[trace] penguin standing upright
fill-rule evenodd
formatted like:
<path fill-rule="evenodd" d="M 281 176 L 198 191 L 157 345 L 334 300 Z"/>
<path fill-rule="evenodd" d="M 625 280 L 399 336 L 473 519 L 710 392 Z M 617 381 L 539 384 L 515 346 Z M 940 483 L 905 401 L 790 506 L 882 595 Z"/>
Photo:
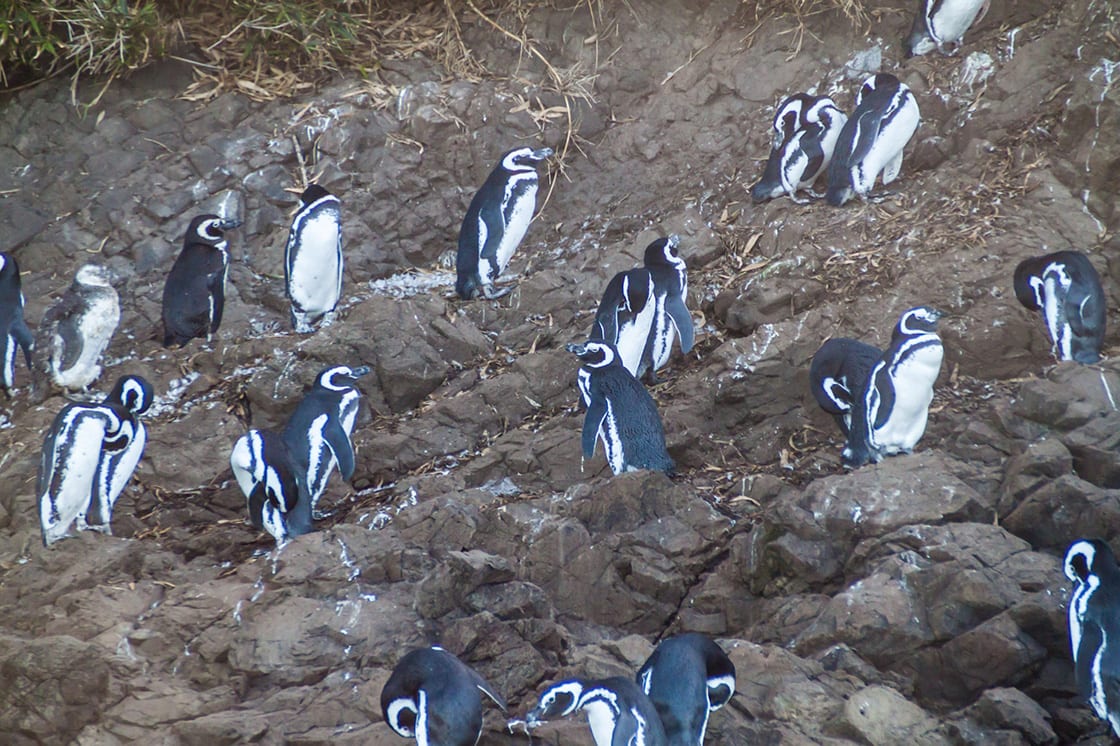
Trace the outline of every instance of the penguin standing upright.
<path fill-rule="evenodd" d="M 311 501 L 303 471 L 295 461 L 281 435 L 272 431 L 254 429 L 245 434 L 235 443 L 230 456 L 230 465 L 239 487 L 246 498 L 250 520 L 254 526 L 269 533 L 280 547 L 293 537 L 312 532 Z"/>
<path fill-rule="evenodd" d="M 343 265 L 340 200 L 321 186 L 311 183 L 300 196 L 301 205 L 292 222 L 285 252 L 285 289 L 290 302 L 291 320 L 296 332 L 308 333 L 336 308 L 341 294 Z"/>
<path fill-rule="evenodd" d="M 944 313 L 926 306 L 919 306 L 905 311 L 900 317 L 892 335 L 891 343 L 871 371 L 866 383 L 855 399 L 851 417 L 851 429 L 847 445 L 842 454 L 843 463 L 850 468 L 861 466 L 869 460 L 877 463 L 886 455 L 910 453 L 924 432 L 933 395 L 933 385 L 939 373 L 943 357 L 943 346 L 937 331 L 937 323 Z"/>
<path fill-rule="evenodd" d="M 846 439 L 849 435 L 853 402 L 856 393 L 864 387 L 872 369 L 882 356 L 883 351 L 876 347 L 851 338 L 832 338 L 825 341 L 812 358 L 810 369 L 810 389 L 817 402 L 824 411 L 832 415 Z"/>
<path fill-rule="evenodd" d="M 22 349 L 28 369 L 32 367 L 31 351 L 33 342 L 33 336 L 24 319 L 24 297 L 22 293 L 20 273 L 17 261 L 11 254 L 0 252 L 0 360 L 4 366 L 0 374 L 0 382 L 9 398 L 15 385 L 15 370 L 18 351 Z"/>
<path fill-rule="evenodd" d="M 623 365 L 634 377 L 638 376 L 653 328 L 655 314 L 657 310 L 656 293 L 653 278 L 648 269 L 636 268 L 616 274 L 608 284 L 599 305 L 589 339 L 596 341 L 602 341 L 615 345 Z"/>
<path fill-rule="evenodd" d="M 465 300 L 476 298 L 479 294 L 490 299 L 500 297 L 510 290 L 494 291 L 494 285 L 526 233 L 536 207 L 536 196 L 539 180 L 535 165 L 554 154 L 551 148 L 536 149 L 521 147 L 507 152 L 472 199 L 460 228 L 456 266 L 457 273 L 456 292 Z"/>
<path fill-rule="evenodd" d="M 1086 699 L 1098 717 L 1108 723 L 1114 735 L 1120 738 L 1120 626 L 1120 569 L 1110 546 L 1101 539 L 1075 541 L 1068 549 L 1064 561 L 1065 574 L 1074 585 L 1068 603 L 1068 628 L 1077 685 L 1080 695 Z"/>
<path fill-rule="evenodd" d="M 162 315 L 164 330 L 163 346 L 184 345 L 195 337 L 206 337 L 208 342 L 220 326 L 224 307 L 224 296 L 229 264 L 228 242 L 224 232 L 240 225 L 240 220 L 222 218 L 216 215 L 204 214 L 194 218 L 188 226 L 181 251 L 167 276 L 162 299 Z"/>
<path fill-rule="evenodd" d="M 923 55 L 936 48 L 943 54 L 952 54 L 959 48 L 961 39 L 969 28 L 984 17 L 989 7 L 989 0 L 918 0 L 918 7 L 910 33 L 904 41 L 907 57 Z"/>
<path fill-rule="evenodd" d="M 660 644 L 642 666 L 637 675 L 637 682 L 655 706 L 665 731 L 669 746 L 703 746 L 709 715 L 726 704 L 735 692 L 735 667 L 724 651 L 712 640 L 699 633 L 686 633 L 669 638 Z"/>
<path fill-rule="evenodd" d="M 118 294 L 111 284 L 112 275 L 106 267 L 90 264 L 79 268 L 72 283 L 59 300 L 46 311 L 36 333 L 33 351 L 33 376 L 32 399 L 41 403 L 52 386 L 69 391 L 83 390 L 99 377 L 101 370 L 99 360 L 118 324 L 120 315 Z"/>
<path fill-rule="evenodd" d="M 796 194 L 799 189 L 810 190 L 819 175 L 824 173 L 832 159 L 836 145 L 847 118 L 829 97 L 818 97 L 800 93 L 786 99 L 776 113 L 773 126 L 775 138 L 762 178 L 751 190 L 752 202 L 759 203 L 787 194 L 795 203 L 806 203 Z"/>
<path fill-rule="evenodd" d="M 636 683 L 624 677 L 612 677 L 601 680 L 570 679 L 551 685 L 541 694 L 537 706 L 526 715 L 526 726 L 531 729 L 538 727 L 548 720 L 568 716 L 578 711 L 585 711 L 596 746 L 640 745 L 645 746 L 670 746 L 655 705 Z"/>
<path fill-rule="evenodd" d="M 310 497 L 309 508 L 313 515 L 336 463 L 344 479 L 348 481 L 352 478 L 355 466 L 355 455 L 350 437 L 359 409 L 362 395 L 357 386 L 357 379 L 371 371 L 368 366 L 352 367 L 341 365 L 325 369 L 317 376 L 314 386 L 303 398 L 290 417 L 282 435 L 295 467 L 305 481 Z"/>
<path fill-rule="evenodd" d="M 1055 358 L 1060 361 L 1072 360 L 1085 364 L 1096 363 L 1099 359 L 1105 333 L 1107 306 L 1099 274 L 1086 255 L 1077 251 L 1062 251 L 1024 260 L 1016 268 L 1014 274 L 1014 290 L 1019 301 L 1028 309 L 1042 312 L 1053 344 L 1052 351 Z"/>
<path fill-rule="evenodd" d="M 566 349 L 576 355 L 583 364 L 578 373 L 578 384 L 586 410 L 581 441 L 583 458 L 588 459 L 593 456 L 597 440 L 602 440 L 608 463 L 614 474 L 641 469 L 657 470 L 672 474 L 675 466 L 666 449 L 662 425 L 655 403 L 642 384 L 623 367 L 615 347 L 605 342 L 589 341 L 583 344 L 568 344 Z"/>
<path fill-rule="evenodd" d="M 507 705 L 499 693 L 478 673 L 440 646 L 412 650 L 400 660 L 382 689 L 380 700 L 384 719 L 393 731 L 404 738 L 415 738 L 419 746 L 474 746 L 480 738 L 483 724 L 481 693 L 486 695 L 505 713 Z"/>
<path fill-rule="evenodd" d="M 899 174 L 906 145 L 912 137 L 920 122 L 920 113 L 915 97 L 908 87 L 891 74 L 881 73 L 866 79 L 857 95 L 856 108 L 841 130 L 828 171 L 828 187 L 826 198 L 830 205 L 841 206 L 854 195 L 867 196 L 881 172 L 883 185 L 891 183 Z"/>
<path fill-rule="evenodd" d="M 119 378 L 102 403 L 114 406 L 128 418 L 132 434 L 127 444 L 118 449 L 103 449 L 97 472 L 95 487 L 86 516 L 86 522 L 89 529 L 111 534 L 111 522 L 114 505 L 133 474 L 143 454 L 147 440 L 147 430 L 141 418 L 150 408 L 154 400 L 153 386 L 140 375 L 127 375 Z"/>
<path fill-rule="evenodd" d="M 692 348 L 694 341 L 694 328 L 691 315 L 686 306 L 687 292 L 687 269 L 683 258 L 677 253 L 679 238 L 676 234 L 650 242 L 645 251 L 644 262 L 653 279 L 653 300 L 655 307 L 651 332 L 637 378 L 648 373 L 652 383 L 657 381 L 656 371 L 665 365 L 669 358 L 674 340 L 679 336 L 682 353 L 687 354 Z"/>

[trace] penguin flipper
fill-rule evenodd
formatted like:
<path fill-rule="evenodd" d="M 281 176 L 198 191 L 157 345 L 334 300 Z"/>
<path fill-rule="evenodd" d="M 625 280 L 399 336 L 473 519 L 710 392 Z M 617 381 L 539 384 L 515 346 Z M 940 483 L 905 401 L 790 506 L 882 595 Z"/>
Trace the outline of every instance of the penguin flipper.
<path fill-rule="evenodd" d="M 884 116 L 880 111 L 868 110 L 859 115 L 857 127 L 857 140 L 853 146 L 853 150 L 847 162 L 852 166 L 862 162 L 876 143 Z"/>
<path fill-rule="evenodd" d="M 692 349 L 694 342 L 694 325 L 691 315 L 686 306 L 683 298 L 679 295 L 673 295 L 666 298 L 665 307 L 676 329 L 680 342 L 682 353 L 687 353 Z"/>
<path fill-rule="evenodd" d="M 77 363 L 81 356 L 84 346 L 83 338 L 73 318 L 61 319 L 56 328 L 54 336 L 56 343 L 60 343 L 60 354 L 58 362 L 58 372 L 67 370 Z"/>
<path fill-rule="evenodd" d="M 482 676 L 472 669 L 467 667 L 473 681 L 480 692 L 484 694 L 496 704 L 498 705 L 502 712 L 507 712 L 508 706 L 503 697 Z"/>
<path fill-rule="evenodd" d="M 14 321 L 12 328 L 12 332 L 15 339 L 23 351 L 28 368 L 30 369 L 32 365 L 32 349 L 34 342 L 34 336 L 27 325 L 23 317 L 20 314 Z"/>
<path fill-rule="evenodd" d="M 324 429 L 323 436 L 335 457 L 340 473 L 348 483 L 352 477 L 355 469 L 355 456 L 352 443 L 348 434 L 336 418 L 330 418 L 327 425 Z"/>
<path fill-rule="evenodd" d="M 593 457 L 599 432 L 607 414 L 607 409 L 605 400 L 601 398 L 592 398 L 588 405 L 588 409 L 584 421 L 581 440 L 583 458 L 588 459 Z"/>

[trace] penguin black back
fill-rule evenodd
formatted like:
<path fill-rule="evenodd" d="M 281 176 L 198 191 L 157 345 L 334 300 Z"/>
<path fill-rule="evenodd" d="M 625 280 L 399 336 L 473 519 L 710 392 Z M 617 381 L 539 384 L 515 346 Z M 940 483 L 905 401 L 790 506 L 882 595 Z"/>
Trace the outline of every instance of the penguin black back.
<path fill-rule="evenodd" d="M 691 350 L 694 343 L 694 328 L 692 318 L 686 304 L 688 287 L 686 263 L 679 253 L 679 236 L 672 234 L 649 243 L 644 254 L 645 267 L 653 278 L 655 309 L 653 325 L 638 377 L 648 372 L 651 381 L 656 382 L 656 371 L 666 364 L 670 355 L 674 339 L 679 339 L 681 351 L 686 354 Z"/>
<path fill-rule="evenodd" d="M 570 679 L 550 685 L 540 696 L 537 706 L 526 715 L 526 723 L 529 728 L 534 728 L 551 719 L 568 716 L 578 711 L 585 711 L 596 746 L 613 746 L 639 744 L 643 746 L 670 746 L 655 705 L 634 681 L 623 677 L 612 677 L 600 680 Z"/>
<path fill-rule="evenodd" d="M 851 412 L 856 391 L 863 391 L 870 372 L 883 354 L 882 350 L 858 340 L 847 338 L 832 338 L 825 341 L 813 356 L 810 368 L 810 389 L 817 402 L 824 411 L 832 415 L 845 437 L 849 436 Z"/>
<path fill-rule="evenodd" d="M 1117 648 L 1120 637 L 1120 570 L 1110 546 L 1101 539 L 1075 541 L 1067 550 L 1063 570 L 1073 586 L 1068 605 L 1068 626 L 1076 680 L 1079 692 L 1088 702 L 1098 717 L 1107 722 L 1116 736 L 1120 738 L 1120 652 Z"/>
<path fill-rule="evenodd" d="M 236 442 L 230 454 L 230 464 L 236 481 L 246 499 L 250 520 L 256 528 L 267 531 L 280 546 L 295 537 L 313 531 L 311 501 L 303 471 L 299 468 L 280 434 L 267 430 L 254 430 L 249 431 Z"/>
<path fill-rule="evenodd" d="M 735 667 L 723 650 L 712 640 L 698 633 L 686 633 L 669 638 L 661 643 L 642 666 L 637 675 L 637 682 L 652 701 L 658 712 L 670 746 L 703 746 L 709 714 L 720 708 L 729 701 L 735 690 Z"/>
<path fill-rule="evenodd" d="M 0 252 L 0 362 L 3 366 L 0 376 L 0 383 L 9 397 L 15 385 L 15 365 L 19 350 L 22 349 L 28 370 L 32 367 L 31 351 L 33 342 L 33 336 L 24 319 L 24 298 L 21 288 L 20 271 L 15 257 L 8 253 Z"/>
<path fill-rule="evenodd" d="M 653 326 L 657 306 L 653 278 L 648 269 L 636 268 L 616 274 L 608 284 L 595 315 L 589 339 L 606 342 L 615 346 L 626 369 L 634 376 L 639 376 Z"/>
<path fill-rule="evenodd" d="M 1105 334 L 1107 305 L 1099 273 L 1085 254 L 1077 251 L 1061 251 L 1025 260 L 1016 266 L 1013 281 L 1016 298 L 1028 309 L 1041 312 L 1051 338 L 1053 356 L 1060 361 L 1071 360 L 1085 364 L 1098 363 Z"/>
<path fill-rule="evenodd" d="M 183 345 L 197 337 L 210 338 L 220 326 L 224 308 L 224 295 L 229 263 L 228 244 L 224 231 L 240 226 L 240 221 L 222 218 L 211 213 L 194 217 L 187 229 L 182 249 L 167 276 L 162 299 L 162 315 L 164 330 L 163 346 Z"/>

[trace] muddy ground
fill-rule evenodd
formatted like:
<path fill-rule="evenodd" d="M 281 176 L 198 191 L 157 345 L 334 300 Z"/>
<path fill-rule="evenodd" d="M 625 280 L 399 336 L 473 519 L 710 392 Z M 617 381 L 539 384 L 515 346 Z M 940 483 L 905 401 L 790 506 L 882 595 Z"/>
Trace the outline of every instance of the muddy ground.
<path fill-rule="evenodd" d="M 1115 310 L 1120 104 L 1116 8 L 1102 1 L 996 3 L 955 57 L 900 58 L 911 3 L 869 2 L 870 23 L 857 31 L 837 12 L 758 23 L 750 5 L 635 2 L 532 10 L 525 29 L 566 82 L 562 96 L 537 58 L 468 13 L 461 18 L 464 42 L 495 76 L 457 80 L 425 58 L 388 61 L 372 81 L 343 78 L 305 99 L 258 103 L 230 92 L 204 104 L 176 98 L 192 80 L 189 64 L 163 62 L 112 86 L 89 116 L 79 117 L 61 80 L 0 98 L 0 247 L 19 258 L 32 326 L 85 261 L 103 261 L 119 273 L 122 315 L 97 392 L 128 371 L 146 375 L 158 390 L 146 455 L 114 515 L 114 537 L 86 535 L 41 548 L 33 484 L 44 430 L 65 400 L 30 406 L 23 364 L 15 397 L 0 405 L 0 729 L 9 743 L 402 744 L 381 721 L 378 694 L 394 663 L 413 646 L 437 641 L 479 669 L 522 715 L 543 685 L 562 676 L 633 673 L 663 635 L 695 629 L 720 639 L 738 667 L 738 695 L 710 721 L 708 743 L 1027 744 L 1110 741 L 1074 693 L 1060 556 L 1074 538 L 1120 536 L 1120 370 L 1114 309 L 1102 365 L 1053 365 L 1042 324 L 1016 303 L 1010 281 L 1016 262 L 1047 250 L 1082 249 L 1098 264 Z M 584 338 L 603 287 L 614 272 L 637 264 L 648 241 L 672 231 L 681 234 L 698 334 L 694 353 L 675 357 L 654 391 L 680 475 L 610 475 L 601 454 L 581 465 L 575 363 L 562 345 Z M 815 88 L 849 111 L 858 81 L 877 69 L 892 71 L 915 90 L 924 118 L 897 181 L 880 200 L 843 207 L 748 200 L 767 153 L 773 106 L 789 92 Z M 844 474 L 838 432 L 807 394 L 808 359 L 828 335 L 857 336 L 883 346 L 900 311 L 923 302 L 943 308 L 946 357 L 928 429 L 915 454 Z M 324 500 L 334 515 L 279 552 L 245 521 L 244 501 L 228 469 L 229 448 L 248 427 L 277 427 L 321 368 L 340 362 L 374 367 L 361 384 L 369 405 L 355 433 L 359 464 L 351 486 L 336 477 Z M 506 276 L 515 291 L 497 303 L 456 301 L 448 259 L 468 200 L 501 152 L 520 143 L 547 144 L 566 154 L 545 180 L 539 216 Z M 291 212 L 305 173 L 341 195 L 345 211 L 345 304 L 338 321 L 308 337 L 289 332 L 280 265 Z M 166 352 L 158 343 L 161 286 L 191 215 L 214 208 L 238 216 L 224 323 L 215 341 Z M 592 744 L 582 720 L 534 730 L 534 743 Z M 492 708 L 482 744 L 529 743 Z"/>

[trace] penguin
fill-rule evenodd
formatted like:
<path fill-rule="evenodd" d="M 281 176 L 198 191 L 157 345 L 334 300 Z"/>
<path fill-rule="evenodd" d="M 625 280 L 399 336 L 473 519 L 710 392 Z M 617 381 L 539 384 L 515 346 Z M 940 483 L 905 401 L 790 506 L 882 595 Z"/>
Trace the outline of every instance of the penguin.
<path fill-rule="evenodd" d="M 21 288 L 20 271 L 15 257 L 8 253 L 0 252 L 0 359 L 4 365 L 0 374 L 0 383 L 9 399 L 15 384 L 15 371 L 18 352 L 22 349 L 28 370 L 32 367 L 31 351 L 33 342 L 33 336 L 24 319 L 24 298 Z"/>
<path fill-rule="evenodd" d="M 624 677 L 612 677 L 601 680 L 570 679 L 551 685 L 541 694 L 537 706 L 526 715 L 526 726 L 531 729 L 539 726 L 550 719 L 565 717 L 582 710 L 586 713 L 596 746 L 670 746 L 655 705 L 636 683 Z"/>
<path fill-rule="evenodd" d="M 126 413 L 133 434 L 127 445 L 117 450 L 103 450 L 98 466 L 95 486 L 86 515 L 87 528 L 111 535 L 111 518 L 115 503 L 132 476 L 142 456 L 147 440 L 147 430 L 141 418 L 150 408 L 154 400 L 153 386 L 140 375 L 127 375 L 119 378 L 103 402 Z"/>
<path fill-rule="evenodd" d="M 290 302 L 290 314 L 293 327 L 298 333 L 309 333 L 335 310 L 341 295 L 343 263 L 340 200 L 321 186 L 311 183 L 300 196 L 301 205 L 292 222 L 285 251 L 285 289 Z"/>
<path fill-rule="evenodd" d="M 313 531 L 311 501 L 303 471 L 299 467 L 281 435 L 272 431 L 254 429 L 245 434 L 235 443 L 230 456 L 230 465 L 239 487 L 246 498 L 250 520 L 255 527 L 272 535 L 278 547 L 295 537 Z"/>
<path fill-rule="evenodd" d="M 735 691 L 735 667 L 724 651 L 711 639 L 699 633 L 685 633 L 662 641 L 637 673 L 637 683 L 653 703 L 660 717 L 669 746 L 703 746 L 709 715 L 728 703 Z"/>
<path fill-rule="evenodd" d="M 419 746 L 475 746 L 480 739 L 483 722 L 481 693 L 486 695 L 505 713 L 507 706 L 503 698 L 482 676 L 440 646 L 412 650 L 399 661 L 382 690 L 380 700 L 384 719 L 393 731 L 405 738 L 415 738 Z"/>
<path fill-rule="evenodd" d="M 1120 649 L 1117 642 L 1120 638 L 1120 568 L 1109 545 L 1100 539 L 1086 540 L 1075 541 L 1068 549 L 1064 561 L 1064 572 L 1073 585 L 1068 605 L 1068 628 L 1078 690 L 1099 718 L 1107 722 L 1115 736 L 1120 737 Z"/>
<path fill-rule="evenodd" d="M 945 314 L 925 305 L 906 310 L 900 317 L 892 335 L 891 343 L 871 370 L 867 382 L 855 398 L 851 418 L 851 429 L 847 445 L 841 454 L 844 465 L 849 468 L 861 466 L 869 460 L 877 463 L 886 455 L 910 453 L 924 432 L 933 395 L 933 385 L 939 373 L 943 357 L 943 346 L 937 331 L 937 322 Z"/>
<path fill-rule="evenodd" d="M 968 29 L 985 16 L 989 7 L 989 0 L 918 0 L 918 7 L 911 30 L 903 44 L 907 58 L 926 54 L 935 48 L 943 54 L 953 54 L 959 49 L 961 40 Z"/>
<path fill-rule="evenodd" d="M 120 315 L 118 294 L 111 284 L 113 277 L 107 267 L 88 263 L 79 269 L 72 283 L 56 303 L 45 311 L 35 336 L 33 351 L 32 399 L 37 403 L 41 402 L 52 387 L 70 391 L 84 390 L 100 376 L 101 368 L 98 363 L 118 324 Z"/>
<path fill-rule="evenodd" d="M 751 190 L 752 201 L 757 204 L 787 194 L 796 203 L 803 204 L 808 201 L 796 196 L 799 189 L 810 190 L 816 180 L 828 167 L 847 117 L 829 97 L 817 97 L 799 93 L 786 99 L 776 113 L 774 123 L 775 140 L 762 178 Z"/>
<path fill-rule="evenodd" d="M 659 470 L 671 475 L 676 468 L 666 449 L 662 425 L 655 403 L 642 384 L 624 368 L 614 347 L 606 342 L 589 341 L 583 344 L 568 344 L 566 349 L 576 355 L 583 364 L 578 373 L 578 385 L 587 410 L 582 430 L 582 452 L 584 460 L 593 457 L 597 439 L 602 440 L 607 460 L 614 474 L 642 469 Z"/>
<path fill-rule="evenodd" d="M 638 373 L 639 378 L 648 372 L 651 383 L 657 383 L 656 371 L 665 365 L 669 358 L 674 339 L 679 337 L 681 352 L 687 355 L 694 343 L 694 328 L 691 315 L 686 306 L 687 292 L 687 271 L 685 262 L 678 253 L 679 237 L 674 234 L 649 243 L 644 254 L 644 265 L 653 278 L 654 288 L 653 300 L 655 305 L 652 328 Z"/>
<path fill-rule="evenodd" d="M 204 337 L 209 341 L 220 326 L 224 305 L 224 296 L 229 264 L 228 242 L 223 232 L 240 226 L 241 220 L 223 218 L 212 214 L 204 214 L 194 218 L 188 226 L 181 251 L 167 276 L 162 299 L 162 315 L 164 330 L 163 346 L 183 346 L 195 337 Z"/>
<path fill-rule="evenodd" d="M 371 371 L 368 366 L 352 367 L 341 365 L 331 367 L 320 372 L 312 388 L 303 398 L 290 417 L 282 433 L 283 440 L 292 458 L 293 467 L 298 470 L 307 487 L 310 497 L 309 508 L 313 515 L 335 465 L 347 482 L 352 478 L 355 466 L 355 455 L 350 437 L 359 410 L 362 394 L 357 388 L 357 379 Z"/>
<path fill-rule="evenodd" d="M 507 152 L 472 199 L 460 228 L 456 266 L 457 274 L 456 291 L 463 300 L 470 300 L 481 295 L 489 299 L 500 298 L 510 290 L 494 291 L 494 283 L 503 271 L 526 232 L 535 210 L 539 179 L 535 164 L 553 156 L 552 148 L 535 149 L 522 147 Z"/>
<path fill-rule="evenodd" d="M 810 367 L 810 389 L 817 402 L 824 411 L 832 415 L 845 438 L 849 438 L 852 405 L 855 394 L 864 387 L 871 370 L 884 353 L 878 348 L 851 338 L 832 338 L 825 341 L 814 355 Z"/>
<path fill-rule="evenodd" d="M 608 342 L 616 347 L 623 365 L 634 377 L 638 376 L 653 328 L 654 318 L 657 307 L 655 287 L 652 275 L 646 268 L 636 268 L 616 274 L 608 284 L 598 307 L 590 336 L 590 340 Z"/>
<path fill-rule="evenodd" d="M 891 74 L 881 73 L 866 79 L 857 95 L 856 108 L 841 130 L 828 171 L 828 187 L 825 198 L 830 205 L 841 206 L 855 194 L 865 199 L 881 172 L 883 185 L 891 183 L 900 171 L 905 147 L 920 124 L 920 113 L 915 97 L 908 87 Z"/>
<path fill-rule="evenodd" d="M 1107 306 L 1099 274 L 1086 255 L 1077 251 L 1062 251 L 1025 260 L 1016 267 L 1013 280 L 1015 293 L 1020 303 L 1030 310 L 1042 312 L 1053 343 L 1052 352 L 1057 360 L 1092 364 L 1099 360 L 1105 332 Z"/>

